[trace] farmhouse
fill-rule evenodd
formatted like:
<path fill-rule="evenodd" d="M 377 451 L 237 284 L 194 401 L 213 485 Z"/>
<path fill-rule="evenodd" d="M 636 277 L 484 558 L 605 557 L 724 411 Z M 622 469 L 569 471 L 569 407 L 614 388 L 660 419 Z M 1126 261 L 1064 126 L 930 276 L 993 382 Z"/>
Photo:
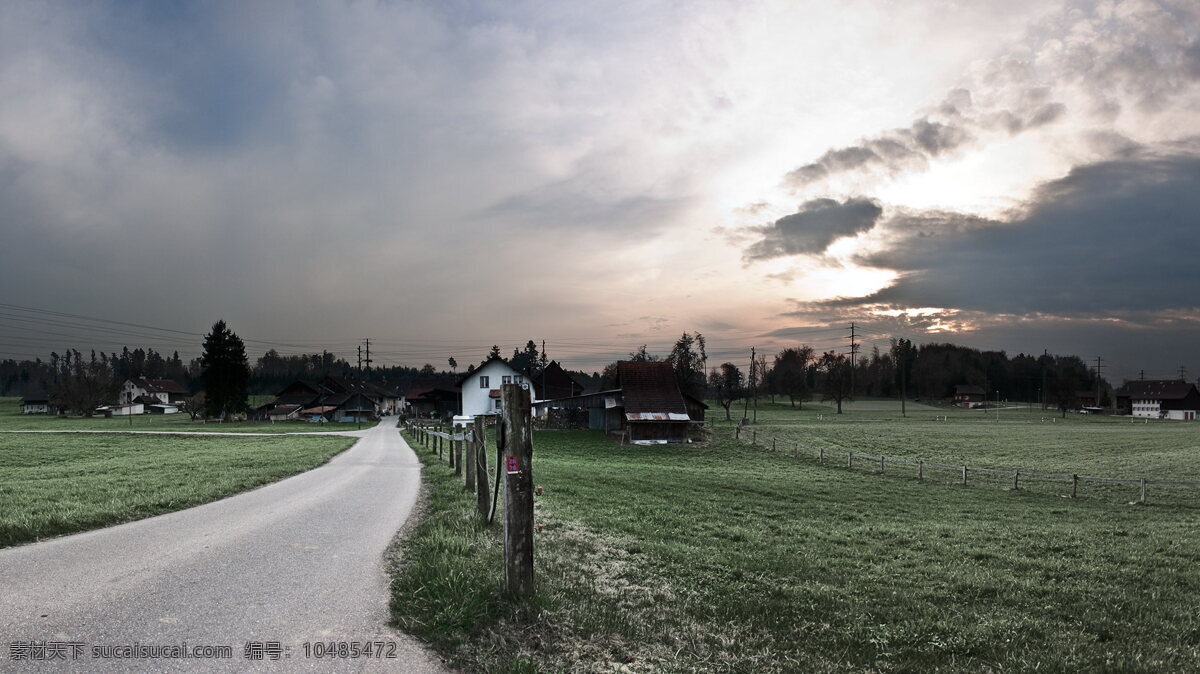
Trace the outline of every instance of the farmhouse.
<path fill-rule="evenodd" d="M 399 396 L 384 387 L 371 385 L 338 377 L 328 376 L 318 383 L 306 380 L 296 380 L 279 392 L 274 400 L 256 408 L 255 414 L 259 419 L 284 420 L 306 417 L 315 420 L 321 418 L 334 421 L 361 421 L 392 413 L 398 405 Z"/>
<path fill-rule="evenodd" d="M 159 404 L 178 405 L 184 401 L 188 394 L 188 390 L 175 381 L 167 379 L 149 379 L 142 377 L 126 380 L 122 386 L 119 401 L 126 403 L 139 399 L 143 399 L 143 404 Z"/>
<path fill-rule="evenodd" d="M 531 400 L 537 400 L 536 387 L 522 374 L 513 369 L 506 360 L 498 356 L 492 356 L 478 368 L 460 377 L 455 383 L 461 391 L 462 404 L 461 413 L 466 416 L 495 415 L 501 411 L 500 385 L 508 383 L 529 385 Z"/>
<path fill-rule="evenodd" d="M 985 391 L 982 387 L 975 385 L 963 384 L 955 385 L 955 392 L 953 400 L 955 406 L 970 407 L 974 407 L 984 402 L 986 397 Z"/>
<path fill-rule="evenodd" d="M 1183 380 L 1138 380 L 1126 382 L 1117 392 L 1118 405 L 1130 410 L 1134 417 L 1159 419 L 1196 420 L 1200 407 L 1200 394 L 1195 385 Z"/>
<path fill-rule="evenodd" d="M 458 414 L 460 409 L 460 390 L 433 386 L 420 386 L 409 389 L 405 394 L 403 400 L 403 408 L 406 413 L 425 417 L 435 416 L 439 418 L 449 418 Z"/>
<path fill-rule="evenodd" d="M 52 414 L 55 408 L 51 405 L 48 394 L 41 390 L 36 390 L 28 392 L 22 399 L 21 406 L 21 414 Z"/>
<path fill-rule="evenodd" d="M 540 401 L 534 405 L 535 413 L 544 424 L 552 428 L 583 427 L 599 430 L 625 432 L 631 442 L 642 444 L 676 443 L 689 442 L 692 427 L 703 424 L 707 407 L 704 403 L 682 392 L 669 363 L 620 361 L 617 370 L 617 388 L 593 393 L 552 400 Z"/>

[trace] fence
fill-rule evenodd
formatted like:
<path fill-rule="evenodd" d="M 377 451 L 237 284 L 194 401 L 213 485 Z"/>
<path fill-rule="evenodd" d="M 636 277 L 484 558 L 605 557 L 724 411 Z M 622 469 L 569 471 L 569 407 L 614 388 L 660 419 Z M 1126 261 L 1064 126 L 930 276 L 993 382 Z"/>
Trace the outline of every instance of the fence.
<path fill-rule="evenodd" d="M 963 464 L 953 464 L 896 456 L 876 455 L 837 448 L 809 447 L 800 442 L 792 441 L 786 447 L 775 437 L 760 439 L 757 429 L 745 429 L 739 426 L 734 428 L 734 437 L 755 447 L 797 458 L 814 458 L 818 463 L 840 466 L 850 470 L 868 471 L 879 475 L 910 476 L 922 481 L 929 479 L 931 471 L 954 475 L 954 479 L 947 481 L 964 486 L 981 485 L 1002 485 L 1013 490 L 1020 490 L 1032 483 L 1063 485 L 1063 496 L 1080 497 L 1083 486 L 1087 484 L 1136 487 L 1137 503 L 1147 503 L 1151 486 L 1161 490 L 1189 490 L 1200 489 L 1200 481 L 1169 480 L 1140 477 L 1107 477 L 1062 473 L 1048 473 L 1030 470 L 982 468 Z M 1195 499 L 1200 493 L 1188 491 L 1188 498 Z"/>
<path fill-rule="evenodd" d="M 531 404 L 529 389 L 512 384 L 505 384 L 501 387 L 502 415 L 496 432 L 497 454 L 494 471 L 495 483 L 492 498 L 488 498 L 489 474 L 486 447 L 485 417 L 477 416 L 467 425 L 458 425 L 447 431 L 445 423 L 411 419 L 402 421 L 400 426 L 410 433 L 420 447 L 437 453 L 440 461 L 447 461 L 457 477 L 465 477 L 464 489 L 476 491 L 476 508 L 479 517 L 490 524 L 496 516 L 501 483 L 504 484 L 504 514 L 505 586 L 510 593 L 526 597 L 534 592 L 533 530 L 534 496 L 532 469 Z"/>

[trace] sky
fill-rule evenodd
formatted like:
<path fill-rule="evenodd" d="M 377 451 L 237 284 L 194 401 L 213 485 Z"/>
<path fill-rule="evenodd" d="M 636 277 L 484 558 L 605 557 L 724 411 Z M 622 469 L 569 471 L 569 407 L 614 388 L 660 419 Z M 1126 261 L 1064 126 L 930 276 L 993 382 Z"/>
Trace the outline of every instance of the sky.
<path fill-rule="evenodd" d="M 1114 380 L 1200 375 L 1200 6 L 1192 0 L 1100 2 L 736 1 L 560 3 L 552 0 L 343 2 L 13 2 L 0 3 L 0 137 L 0 357 L 31 358 L 67 348 L 111 350 L 127 343 L 197 356 L 201 336 L 220 318 L 247 341 L 249 353 L 329 351 L 353 361 L 360 342 L 370 338 L 375 365 L 479 362 L 493 343 L 507 353 L 534 338 L 568 368 L 594 370 L 643 344 L 661 354 L 685 331 L 706 336 L 710 364 L 807 342 L 819 350 L 847 349 L 851 323 L 867 351 L 894 336 L 1024 353 L 1077 353 Z"/>

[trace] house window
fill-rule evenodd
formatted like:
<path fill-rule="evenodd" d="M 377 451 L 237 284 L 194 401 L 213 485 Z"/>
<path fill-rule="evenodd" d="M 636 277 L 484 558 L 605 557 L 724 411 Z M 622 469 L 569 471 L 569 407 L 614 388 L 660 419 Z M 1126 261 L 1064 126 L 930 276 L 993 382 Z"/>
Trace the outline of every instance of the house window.
<path fill-rule="evenodd" d="M 502 383 L 505 384 L 509 384 L 513 383 L 512 380 L 512 376 L 503 376 L 502 379 Z"/>
<path fill-rule="evenodd" d="M 480 376 L 480 388 L 489 388 L 489 376 Z"/>
<path fill-rule="evenodd" d="M 515 383 L 519 384 L 523 384 L 525 379 L 521 376 L 515 376 L 514 379 Z"/>
<path fill-rule="evenodd" d="M 494 409 L 499 410 L 501 409 L 501 400 L 499 399 L 495 399 L 494 402 Z"/>

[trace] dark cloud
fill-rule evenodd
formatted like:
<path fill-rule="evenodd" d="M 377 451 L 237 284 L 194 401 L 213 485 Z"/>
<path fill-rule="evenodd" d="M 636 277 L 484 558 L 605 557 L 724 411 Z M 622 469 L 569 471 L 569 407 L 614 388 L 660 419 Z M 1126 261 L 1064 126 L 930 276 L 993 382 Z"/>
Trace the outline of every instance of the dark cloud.
<path fill-rule="evenodd" d="M 746 263 L 792 255 L 819 254 L 837 239 L 852 236 L 871 229 L 882 215 L 882 208 L 876 201 L 863 198 L 851 198 L 842 203 L 832 199 L 816 199 L 803 204 L 798 211 L 758 230 L 763 236 L 745 250 L 743 258 Z"/>
<path fill-rule="evenodd" d="M 1200 250 L 1200 152 L 1193 143 L 1158 152 L 1144 149 L 1134 156 L 1077 167 L 1065 177 L 1041 186 L 1021 216 L 1005 223 L 949 213 L 916 213 L 899 215 L 880 225 L 879 234 L 889 241 L 884 251 L 862 258 L 859 263 L 900 272 L 895 284 L 868 297 L 834 300 L 830 307 L 880 303 L 909 307 L 943 307 L 1021 315 L 1037 314 L 1097 316 L 1120 311 L 1186 309 L 1200 306 L 1200 265 L 1196 264 L 1195 251 Z"/>
<path fill-rule="evenodd" d="M 889 173 L 924 167 L 929 159 L 953 150 L 973 140 L 975 135 L 964 126 L 922 118 L 914 122 L 910 127 L 891 130 L 875 138 L 863 140 L 857 145 L 830 150 L 815 161 L 789 172 L 784 179 L 785 185 L 796 188 L 821 180 L 833 174 L 862 170 L 882 170 Z"/>

